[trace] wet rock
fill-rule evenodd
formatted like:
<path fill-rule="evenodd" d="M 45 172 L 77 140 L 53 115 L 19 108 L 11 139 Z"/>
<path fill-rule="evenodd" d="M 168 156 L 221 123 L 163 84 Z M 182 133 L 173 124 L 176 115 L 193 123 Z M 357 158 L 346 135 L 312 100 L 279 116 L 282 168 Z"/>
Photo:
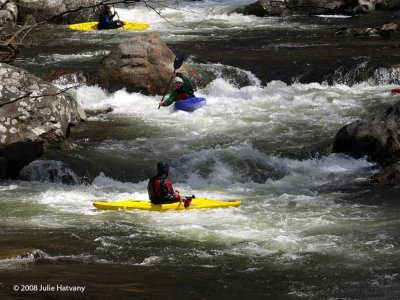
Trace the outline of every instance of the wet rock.
<path fill-rule="evenodd" d="M 74 99 L 54 86 L 23 70 L 9 65 L 0 63 L 0 155 L 6 162 L 6 168 L 2 171 L 6 177 L 16 178 L 21 168 L 42 155 L 47 148 L 59 149 L 63 142 L 70 124 L 76 124 L 86 119 L 85 112 Z"/>
<path fill-rule="evenodd" d="M 342 11 L 346 6 L 346 1 L 338 0 L 292 0 L 288 2 L 288 7 L 290 11 L 295 14 L 304 14 L 308 15 L 323 14 L 329 14 L 336 13 Z"/>
<path fill-rule="evenodd" d="M 383 170 L 369 178 L 366 183 L 368 184 L 366 185 L 380 186 L 395 185 L 400 183 L 400 163 L 394 163 L 384 168 Z"/>
<path fill-rule="evenodd" d="M 266 9 L 261 5 L 260 1 L 258 1 L 249 5 L 243 6 L 238 8 L 233 11 L 234 12 L 245 15 L 254 15 L 258 17 L 263 17 L 267 15 L 268 15 L 268 13 Z"/>
<path fill-rule="evenodd" d="M 385 37 L 389 37 L 391 33 L 398 31 L 400 26 L 398 25 L 400 24 L 392 23 L 388 23 L 383 25 L 380 31 L 380 34 Z"/>
<path fill-rule="evenodd" d="M 74 173 L 65 163 L 58 161 L 48 160 L 50 161 L 37 160 L 22 168 L 19 175 L 19 179 L 29 181 L 35 181 L 61 183 L 69 185 L 76 184 L 78 181 L 77 177 Z"/>
<path fill-rule="evenodd" d="M 0 260 L 11 259 L 35 259 L 43 257 L 46 255 L 44 252 L 38 249 L 22 248 L 8 248 L 4 249 L 0 249 Z"/>
<path fill-rule="evenodd" d="M 275 16 L 284 16 L 290 14 L 290 9 L 287 4 L 287 3 L 279 1 L 260 0 L 260 3 L 265 10 L 267 11 L 268 15 Z"/>
<path fill-rule="evenodd" d="M 13 42 L 2 44 L 0 40 L 0 62 L 4 62 L 8 63 L 13 61 L 16 59 L 17 55 L 19 52 L 19 48 L 17 44 L 18 43 Z M 1 36 L 1 31 L 0 34 Z"/>
<path fill-rule="evenodd" d="M 336 134 L 333 146 L 333 153 L 344 153 L 355 158 L 367 157 L 371 161 L 377 162 L 383 165 L 388 165 L 400 160 L 400 101 L 390 107 L 384 112 L 367 121 L 356 121 L 345 126 Z"/>
<path fill-rule="evenodd" d="M 348 37 L 357 36 L 379 36 L 380 34 L 380 30 L 375 28 L 343 28 L 334 33 L 334 36 L 344 36 Z"/>
<path fill-rule="evenodd" d="M 376 0 L 375 9 L 378 10 L 390 10 L 399 9 L 400 7 L 400 1 L 396 0 Z"/>
<path fill-rule="evenodd" d="M 16 5 L 16 4 L 12 2 L 14 1 L 0 0 L 0 26 L 3 26 L 10 23 L 15 23 L 17 19 L 18 13 L 18 9 Z"/>
<path fill-rule="evenodd" d="M 149 95 L 159 95 L 163 94 L 173 72 L 173 63 L 176 56 L 161 39 L 157 33 L 146 33 L 128 39 L 122 43 L 103 60 L 103 67 L 99 72 L 100 76 L 99 85 L 109 91 L 112 92 L 125 88 L 128 92 L 139 92 Z M 185 63 L 178 71 L 186 74 L 193 79 L 197 78 L 196 72 Z"/>
<path fill-rule="evenodd" d="M 344 0 L 289 0 L 285 1 L 267 0 L 261 0 L 257 2 L 239 10 L 238 12 L 252 14 L 261 16 L 262 12 L 258 7 L 259 3 L 268 15 L 277 16 L 282 16 L 290 14 L 315 15 L 316 14 L 333 14 L 337 13 L 348 14 L 362 14 L 371 13 L 377 10 L 386 10 L 395 9 L 400 7 L 400 1 L 396 0 L 356 0 L 352 1 Z"/>
<path fill-rule="evenodd" d="M 345 36 L 349 37 L 356 36 L 376 36 L 389 37 L 391 33 L 398 31 L 400 27 L 400 25 L 395 23 L 387 23 L 389 24 L 385 24 L 380 28 L 342 28 L 336 32 L 335 31 L 334 36 Z"/>
<path fill-rule="evenodd" d="M 281 16 L 288 15 L 290 12 L 289 8 L 285 2 L 281 1 L 275 1 L 261 0 L 251 4 L 237 8 L 232 12 L 239 13 L 245 15 L 254 15 L 259 17 L 270 16 Z"/>
<path fill-rule="evenodd" d="M 371 13 L 375 11 L 375 8 L 376 0 L 358 0 L 358 4 L 353 8 L 353 12 L 356 14 L 360 14 Z"/>
<path fill-rule="evenodd" d="M 308 15 L 330 13 L 335 13 L 343 10 L 346 5 L 346 1 L 342 0 L 338 0 L 334 1 L 330 0 L 291 0 L 287 1 L 265 0 L 260 0 L 241 9 L 238 12 L 246 14 L 253 14 L 259 16 L 267 15 L 274 16 L 283 16 L 291 14 L 303 14 Z"/>

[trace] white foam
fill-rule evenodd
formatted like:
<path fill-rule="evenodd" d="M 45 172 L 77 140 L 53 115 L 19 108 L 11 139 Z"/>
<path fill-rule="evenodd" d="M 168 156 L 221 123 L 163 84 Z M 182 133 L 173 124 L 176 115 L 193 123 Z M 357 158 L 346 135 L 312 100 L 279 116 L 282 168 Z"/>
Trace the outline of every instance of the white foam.
<path fill-rule="evenodd" d="M 253 1 L 241 1 L 199 1 L 181 2 L 177 5 L 175 1 L 164 1 L 157 3 L 152 3 L 147 7 L 143 5 L 125 6 L 115 6 L 119 16 L 122 20 L 145 22 L 151 25 L 147 31 L 155 31 L 161 34 L 166 41 L 171 40 L 175 41 L 196 39 L 197 40 L 207 40 L 209 36 L 205 33 L 213 34 L 218 31 L 225 35 L 227 31 L 249 29 L 264 29 L 274 27 L 289 27 L 294 26 L 293 23 L 282 22 L 280 18 L 261 18 L 254 16 L 231 13 L 237 6 L 250 4 Z"/>

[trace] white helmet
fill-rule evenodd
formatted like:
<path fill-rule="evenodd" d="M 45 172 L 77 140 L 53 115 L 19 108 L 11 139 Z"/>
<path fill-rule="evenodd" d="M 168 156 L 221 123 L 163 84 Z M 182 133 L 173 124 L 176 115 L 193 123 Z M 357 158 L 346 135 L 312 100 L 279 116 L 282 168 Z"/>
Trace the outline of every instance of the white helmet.
<path fill-rule="evenodd" d="M 177 83 L 178 82 L 183 83 L 183 82 L 182 78 L 178 77 L 175 77 L 175 78 L 174 82 Z"/>

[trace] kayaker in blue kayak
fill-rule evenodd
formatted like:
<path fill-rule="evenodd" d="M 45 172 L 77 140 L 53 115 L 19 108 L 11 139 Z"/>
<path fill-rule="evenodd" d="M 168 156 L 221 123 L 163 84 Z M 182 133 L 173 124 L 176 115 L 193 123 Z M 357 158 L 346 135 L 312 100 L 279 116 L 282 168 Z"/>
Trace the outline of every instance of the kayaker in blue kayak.
<path fill-rule="evenodd" d="M 99 17 L 99 22 L 97 26 L 99 30 L 104 29 L 115 29 L 123 26 L 123 22 L 119 20 L 113 20 L 114 16 L 117 15 L 114 8 L 114 13 L 111 12 L 111 6 L 109 5 L 104 5 L 103 10 Z"/>
<path fill-rule="evenodd" d="M 177 190 L 173 189 L 172 185 L 168 179 L 169 167 L 167 163 L 163 162 L 158 162 L 157 167 L 157 175 L 151 178 L 147 186 L 149 198 L 153 204 L 158 204 L 171 203 L 183 201 L 186 206 L 186 199 L 183 195 L 182 197 Z"/>
<path fill-rule="evenodd" d="M 180 100 L 184 100 L 189 98 L 194 97 L 194 92 L 190 79 L 185 76 L 181 73 L 176 73 L 174 72 L 173 76 L 175 76 L 174 82 L 176 87 L 171 93 L 167 99 L 159 102 L 159 106 L 168 106 L 172 104 L 174 102 Z"/>

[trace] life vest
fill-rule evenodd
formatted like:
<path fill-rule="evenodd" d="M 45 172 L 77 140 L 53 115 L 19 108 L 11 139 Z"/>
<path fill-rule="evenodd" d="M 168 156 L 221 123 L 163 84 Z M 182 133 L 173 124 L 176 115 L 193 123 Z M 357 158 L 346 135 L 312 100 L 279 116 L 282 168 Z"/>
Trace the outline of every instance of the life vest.
<path fill-rule="evenodd" d="M 155 177 L 151 178 L 148 184 L 148 191 L 149 197 L 152 203 L 157 204 L 166 203 L 170 203 L 179 201 L 179 199 L 174 195 L 174 191 L 172 185 L 168 179 L 163 177 L 153 176 Z"/>
<path fill-rule="evenodd" d="M 192 96 L 188 93 L 183 91 L 180 91 L 179 93 L 178 91 L 177 100 L 184 100 L 189 98 Z"/>

